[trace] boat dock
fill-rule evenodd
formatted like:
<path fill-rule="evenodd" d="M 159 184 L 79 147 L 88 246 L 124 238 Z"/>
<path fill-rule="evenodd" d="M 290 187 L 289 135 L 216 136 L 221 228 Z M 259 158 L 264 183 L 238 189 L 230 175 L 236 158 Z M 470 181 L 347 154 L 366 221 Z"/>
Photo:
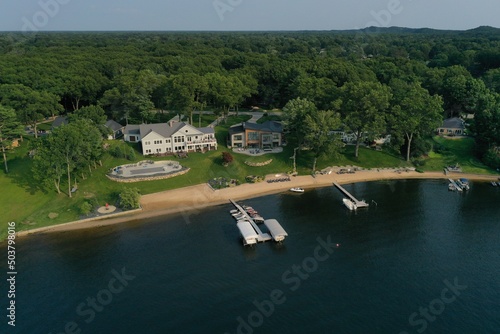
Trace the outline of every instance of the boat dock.
<path fill-rule="evenodd" d="M 263 233 L 257 225 L 253 219 L 241 206 L 231 199 L 230 201 L 240 213 L 244 218 L 240 219 L 239 222 L 249 222 L 247 223 L 239 224 L 238 226 L 246 244 L 251 244 L 250 239 L 254 238 L 258 242 L 263 242 L 268 241 L 274 239 L 267 233 Z M 248 226 L 248 223 L 256 233 L 256 235 L 249 233 L 247 228 L 242 229 L 240 226 Z"/>
<path fill-rule="evenodd" d="M 230 198 L 230 202 L 232 203 L 239 213 L 237 217 L 237 226 L 243 239 L 244 245 L 251 245 L 260 242 L 264 242 L 272 240 L 276 242 L 282 242 L 288 235 L 276 219 L 268 219 L 263 221 L 265 226 L 269 231 L 269 233 L 264 233 L 258 226 L 254 218 L 249 214 L 245 208 L 234 201 Z M 258 215 L 259 219 L 264 219 L 259 216 Z"/>
<path fill-rule="evenodd" d="M 357 199 L 345 189 L 336 182 L 332 183 L 346 196 L 355 204 L 356 208 L 362 208 L 367 207 L 370 205 L 364 201 L 361 201 Z"/>
<path fill-rule="evenodd" d="M 461 186 L 456 183 L 456 181 L 454 181 L 454 180 L 450 178 L 451 179 L 447 179 L 451 182 L 450 183 L 457 191 L 462 192 L 463 190 Z"/>

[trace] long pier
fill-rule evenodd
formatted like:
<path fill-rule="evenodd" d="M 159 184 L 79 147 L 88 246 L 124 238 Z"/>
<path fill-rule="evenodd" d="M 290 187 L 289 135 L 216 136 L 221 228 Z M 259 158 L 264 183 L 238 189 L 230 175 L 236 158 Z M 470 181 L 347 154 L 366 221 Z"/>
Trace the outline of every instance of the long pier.
<path fill-rule="evenodd" d="M 367 207 L 370 205 L 364 201 L 361 201 L 357 199 L 345 189 L 340 185 L 336 182 L 333 182 L 334 185 L 346 196 L 355 204 L 357 208 L 362 208 Z"/>
<path fill-rule="evenodd" d="M 272 237 L 267 233 L 263 233 L 257 225 L 254 220 L 241 206 L 231 199 L 230 200 L 230 201 L 241 214 L 245 216 L 245 220 L 247 220 L 251 225 L 259 237 L 257 238 L 258 242 L 263 242 L 267 241 L 272 240 Z"/>

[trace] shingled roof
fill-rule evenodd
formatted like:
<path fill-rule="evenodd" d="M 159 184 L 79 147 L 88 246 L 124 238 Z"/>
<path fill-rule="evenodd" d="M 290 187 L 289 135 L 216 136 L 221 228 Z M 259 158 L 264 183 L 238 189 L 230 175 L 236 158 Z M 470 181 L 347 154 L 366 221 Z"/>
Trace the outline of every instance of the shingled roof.
<path fill-rule="evenodd" d="M 234 134 L 243 132 L 248 129 L 249 130 L 278 133 L 284 132 L 281 123 L 274 121 L 267 121 L 261 124 L 256 123 L 246 122 L 232 126 L 229 130 L 229 134 Z"/>

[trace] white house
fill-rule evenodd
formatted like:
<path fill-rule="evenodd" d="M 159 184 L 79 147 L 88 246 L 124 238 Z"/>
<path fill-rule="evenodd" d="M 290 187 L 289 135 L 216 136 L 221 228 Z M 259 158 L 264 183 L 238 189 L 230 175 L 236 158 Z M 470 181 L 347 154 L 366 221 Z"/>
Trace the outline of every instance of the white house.
<path fill-rule="evenodd" d="M 214 129 L 209 127 L 203 128 L 197 128 L 183 122 L 172 122 L 168 123 L 131 125 L 126 125 L 124 132 L 124 140 L 128 142 L 141 142 L 142 146 L 143 155 L 160 154 L 169 154 L 181 152 L 200 152 L 218 149 Z"/>

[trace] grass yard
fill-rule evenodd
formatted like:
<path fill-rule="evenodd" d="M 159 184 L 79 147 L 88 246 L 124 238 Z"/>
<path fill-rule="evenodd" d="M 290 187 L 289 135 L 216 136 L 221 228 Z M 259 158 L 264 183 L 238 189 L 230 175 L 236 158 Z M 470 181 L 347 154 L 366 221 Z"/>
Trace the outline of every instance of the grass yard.
<path fill-rule="evenodd" d="M 431 171 L 442 171 L 445 166 L 454 165 L 458 163 L 461 167 L 463 172 L 470 173 L 491 174 L 495 174 L 495 171 L 481 163 L 474 155 L 474 147 L 475 143 L 473 138 L 449 139 L 437 136 L 432 139 L 432 143 L 434 148 L 429 155 L 423 168 L 424 170 Z"/>
<path fill-rule="evenodd" d="M 225 147 L 229 126 L 250 119 L 248 115 L 230 116 L 224 124 L 216 127 L 216 133 L 219 144 L 219 150 L 205 153 L 190 153 L 188 158 L 180 159 L 170 157 L 146 158 L 154 160 L 174 160 L 191 169 L 187 174 L 169 179 L 127 184 L 118 183 L 108 179 L 105 175 L 108 170 L 116 166 L 145 160 L 140 151 L 140 145 L 125 143 L 121 141 L 110 141 L 111 148 L 117 145 L 129 146 L 136 151 L 136 159 L 132 161 L 115 158 L 106 153 L 102 160 L 103 165 L 92 171 L 91 177 L 78 175 L 78 190 L 71 199 L 67 195 L 67 185 L 63 180 L 61 188 L 64 193 L 57 194 L 54 187 L 43 188 L 33 179 L 31 171 L 32 161 L 28 156 L 28 143 L 31 138 L 27 138 L 18 149 L 8 155 L 9 160 L 10 174 L 0 173 L 0 199 L 2 206 L 0 213 L 0 241 L 6 237 L 6 222 L 15 221 L 19 231 L 72 221 L 80 218 L 80 207 L 84 201 L 88 201 L 96 208 L 106 203 L 117 204 L 119 194 L 126 186 L 139 188 L 141 195 L 204 183 L 213 178 L 224 177 L 230 179 L 237 179 L 243 183 L 248 175 L 265 175 L 292 171 L 293 144 L 286 146 L 282 153 L 255 157 L 231 152 L 235 160 L 227 167 L 222 166 L 222 152 L 230 150 Z M 476 173 L 494 173 L 473 157 L 473 139 L 450 140 L 436 137 L 432 140 L 441 153 L 431 152 L 423 169 L 431 171 L 440 170 L 446 165 L 459 163 L 465 172 Z M 318 159 L 317 170 L 330 166 L 340 166 L 355 165 L 367 168 L 390 167 L 405 167 L 410 165 L 401 157 L 367 148 L 360 147 L 359 158 L 354 158 L 354 146 L 345 146 L 343 153 L 338 158 L 326 157 Z M 311 173 L 313 159 L 311 151 L 297 151 L 297 170 L 302 176 Z M 247 166 L 244 161 L 263 162 L 273 158 L 272 164 L 260 167 Z"/>

